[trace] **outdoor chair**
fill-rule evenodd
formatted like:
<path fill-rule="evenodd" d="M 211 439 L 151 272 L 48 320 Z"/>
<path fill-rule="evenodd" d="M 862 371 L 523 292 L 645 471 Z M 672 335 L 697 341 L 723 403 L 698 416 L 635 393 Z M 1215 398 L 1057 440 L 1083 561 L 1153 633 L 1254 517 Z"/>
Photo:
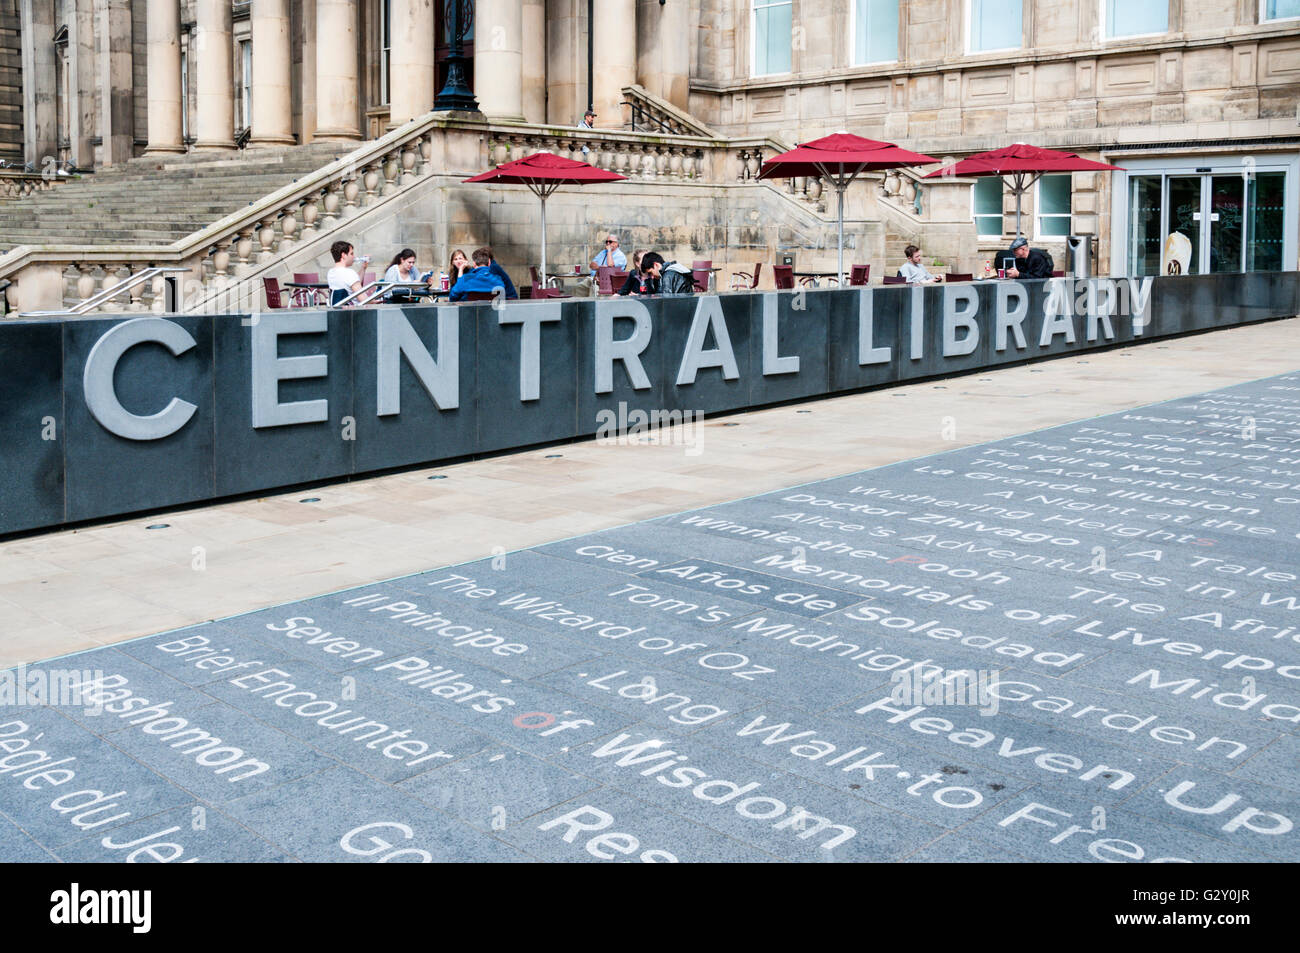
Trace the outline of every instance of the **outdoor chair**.
<path fill-rule="evenodd" d="M 324 305 L 327 301 L 327 291 L 323 289 L 298 288 L 293 290 L 291 298 L 293 307 L 310 307 L 316 305 Z M 293 283 L 320 283 L 319 273 L 293 273 Z"/>
<path fill-rule="evenodd" d="M 613 275 L 618 269 L 614 266 L 597 266 L 597 282 L 599 293 L 603 295 L 611 295 L 615 293 L 613 286 Z"/>
<path fill-rule="evenodd" d="M 281 290 L 277 279 L 268 277 L 263 277 L 263 282 L 267 306 L 268 310 L 276 310 L 285 308 Z"/>
<path fill-rule="evenodd" d="M 573 297 L 563 292 L 561 288 L 547 287 L 542 283 L 537 267 L 529 265 L 531 285 L 530 299 L 563 298 Z"/>
<path fill-rule="evenodd" d="M 497 296 L 492 292 L 466 292 L 463 300 L 469 302 L 473 302 L 492 301 Z"/>
<path fill-rule="evenodd" d="M 907 280 L 901 276 L 883 276 L 882 283 L 886 285 L 899 285 L 906 284 Z"/>
<path fill-rule="evenodd" d="M 615 267 L 609 272 L 609 276 L 612 294 L 616 294 L 626 281 L 630 272 Z"/>
<path fill-rule="evenodd" d="M 1063 278 L 1066 274 L 1064 270 L 1055 270 L 1051 273 L 1053 278 Z"/>
<path fill-rule="evenodd" d="M 704 292 L 708 292 L 712 271 L 712 260 L 696 260 L 692 262 L 692 269 L 693 281 L 697 291 Z"/>
<path fill-rule="evenodd" d="M 870 264 L 865 265 L 851 265 L 849 286 L 864 286 L 868 284 L 870 273 Z"/>
<path fill-rule="evenodd" d="M 732 273 L 731 278 L 731 290 L 752 290 L 757 289 L 763 262 L 757 262 L 752 273 L 740 272 Z"/>
<path fill-rule="evenodd" d="M 777 290 L 794 290 L 794 285 L 793 266 L 779 265 L 774 265 L 773 268 L 775 284 Z"/>
<path fill-rule="evenodd" d="M 945 282 L 967 282 L 973 280 L 973 274 L 969 273 L 947 273 L 945 277 Z"/>
<path fill-rule="evenodd" d="M 531 298 L 538 299 L 553 297 L 570 297 L 562 293 L 560 289 L 546 286 L 542 278 L 539 274 L 537 266 L 529 266 L 532 293 Z"/>

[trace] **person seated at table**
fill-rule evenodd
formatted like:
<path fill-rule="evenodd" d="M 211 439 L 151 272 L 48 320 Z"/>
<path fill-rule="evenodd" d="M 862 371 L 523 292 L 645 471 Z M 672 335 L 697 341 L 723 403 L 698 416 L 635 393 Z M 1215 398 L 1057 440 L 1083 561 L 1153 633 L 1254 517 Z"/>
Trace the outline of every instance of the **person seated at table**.
<path fill-rule="evenodd" d="M 608 233 L 603 248 L 589 263 L 590 269 L 588 277 L 579 280 L 573 290 L 573 295 L 581 297 L 590 297 L 599 295 L 598 269 L 604 267 L 612 267 L 622 270 L 627 269 L 627 259 L 625 253 L 621 250 L 618 236 Z"/>
<path fill-rule="evenodd" d="M 451 255 L 448 272 L 450 285 L 454 285 L 464 274 L 473 268 L 469 258 L 464 251 L 460 249 L 456 249 Z"/>
<path fill-rule="evenodd" d="M 1053 258 L 1043 250 L 1030 248 L 1027 239 L 1019 235 L 1013 242 L 1009 250 L 998 254 L 998 269 L 1005 268 L 1007 278 L 1042 279 L 1051 279 L 1054 266 Z"/>
<path fill-rule="evenodd" d="M 506 296 L 506 286 L 499 273 L 492 270 L 492 260 L 488 248 L 478 248 L 472 254 L 473 268 L 465 273 L 451 288 L 449 300 L 453 302 L 464 301 L 468 293 L 488 293 L 502 296 Z"/>
<path fill-rule="evenodd" d="M 941 277 L 931 275 L 922 263 L 922 251 L 917 245 L 909 245 L 903 250 L 906 260 L 898 272 L 898 276 L 903 278 L 910 284 L 941 282 Z"/>
<path fill-rule="evenodd" d="M 421 275 L 416 265 L 416 255 L 413 249 L 403 248 L 393 259 L 385 273 L 383 279 L 386 282 L 416 283 L 422 280 Z M 394 288 L 389 293 L 386 300 L 391 302 L 412 300 L 412 289 L 404 288 Z M 433 288 L 435 279 L 432 272 L 422 279 L 429 289 Z"/>
<path fill-rule="evenodd" d="M 351 267 L 357 262 L 354 247 L 350 242 L 339 240 L 332 244 L 330 252 L 335 265 L 327 272 L 327 280 L 330 296 L 330 304 L 335 305 L 362 288 L 361 276 Z M 369 259 L 363 259 L 363 265 Z"/>
<path fill-rule="evenodd" d="M 506 299 L 515 300 L 519 298 L 518 292 L 509 275 L 496 260 L 493 250 L 490 246 L 484 246 L 482 250 L 487 253 L 489 260 L 489 267 L 492 271 L 503 283 Z"/>
<path fill-rule="evenodd" d="M 694 294 L 695 288 L 692 270 L 673 261 L 665 261 L 661 255 L 655 252 L 650 252 L 643 256 L 639 270 L 645 279 L 650 294 L 678 295 Z"/>
<path fill-rule="evenodd" d="M 604 241 L 604 248 L 590 261 L 591 269 L 589 276 L 593 279 L 597 277 L 597 268 L 602 267 L 612 266 L 622 270 L 627 269 L 627 261 L 625 253 L 621 249 L 617 235 L 609 234 Z"/>
<path fill-rule="evenodd" d="M 632 259 L 632 266 L 623 285 L 615 292 L 620 295 L 641 294 L 647 293 L 643 276 L 640 270 L 640 266 L 644 257 L 648 252 L 643 249 L 639 249 L 634 252 Z"/>

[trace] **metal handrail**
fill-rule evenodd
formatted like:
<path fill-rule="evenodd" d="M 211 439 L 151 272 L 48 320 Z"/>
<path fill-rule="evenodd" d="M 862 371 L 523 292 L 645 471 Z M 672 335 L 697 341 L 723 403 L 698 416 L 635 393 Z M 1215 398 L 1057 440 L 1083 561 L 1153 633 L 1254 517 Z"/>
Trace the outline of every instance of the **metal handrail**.
<path fill-rule="evenodd" d="M 19 317 L 79 316 L 85 314 L 104 303 L 148 280 L 159 275 L 183 273 L 189 273 L 191 268 L 172 266 L 156 266 L 144 269 L 132 275 L 127 279 L 103 290 L 69 309 L 58 310 L 22 312 Z M 176 307 L 170 310 L 179 310 L 179 300 Z"/>
<path fill-rule="evenodd" d="M 386 281 L 381 279 L 371 282 L 335 304 L 329 306 L 335 308 L 344 307 L 372 289 L 379 289 L 363 303 L 368 303 L 378 298 L 381 294 L 394 287 L 417 288 L 427 287 L 427 282 L 393 281 Z"/>
<path fill-rule="evenodd" d="M 637 121 L 643 117 L 659 125 L 659 131 L 669 134 L 676 133 L 667 123 L 655 116 L 635 101 L 625 100 L 618 105 L 627 105 L 631 107 L 631 132 L 637 132 Z"/>

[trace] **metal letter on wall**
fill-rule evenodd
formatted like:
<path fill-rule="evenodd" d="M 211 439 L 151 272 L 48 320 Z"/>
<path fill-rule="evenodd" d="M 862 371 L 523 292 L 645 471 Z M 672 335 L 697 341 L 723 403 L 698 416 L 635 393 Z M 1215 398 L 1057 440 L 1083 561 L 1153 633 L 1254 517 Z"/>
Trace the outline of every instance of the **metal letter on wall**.
<path fill-rule="evenodd" d="M 1063 335 L 1067 343 L 1072 345 L 1076 343 L 1076 337 L 1073 316 L 1073 303 L 1070 293 L 1069 282 L 1063 278 L 1054 278 L 1047 281 L 1048 294 L 1044 306 L 1044 318 L 1039 343 L 1040 348 L 1051 347 L 1056 336 Z"/>
<path fill-rule="evenodd" d="M 918 284 L 910 288 L 909 335 L 910 345 L 909 356 L 912 361 L 920 361 L 924 355 L 924 288 Z"/>
<path fill-rule="evenodd" d="M 558 322 L 562 319 L 560 302 L 543 300 L 512 303 L 509 308 L 502 308 L 499 313 L 499 325 L 521 324 L 519 380 L 520 384 L 520 401 L 531 401 L 540 399 L 540 327 L 543 322 Z"/>
<path fill-rule="evenodd" d="M 644 303 L 627 298 L 616 301 L 596 301 L 595 306 L 595 330 L 594 353 L 595 394 L 608 393 L 613 390 L 613 363 L 622 360 L 634 389 L 648 389 L 652 386 L 638 356 L 649 346 L 652 334 L 652 323 L 649 311 Z M 613 322 L 616 317 L 633 318 L 637 327 L 630 337 L 618 340 L 613 337 Z"/>
<path fill-rule="evenodd" d="M 979 345 L 980 331 L 975 318 L 979 305 L 978 295 L 972 286 L 945 285 L 944 290 L 942 356 L 946 357 L 963 356 L 973 353 Z M 966 332 L 963 338 L 957 339 L 957 332 L 960 328 Z M 965 304 L 963 308 L 958 308 L 959 303 Z"/>
<path fill-rule="evenodd" d="M 723 368 L 724 379 L 733 380 L 739 378 L 739 372 L 719 299 L 716 295 L 702 295 L 697 298 L 697 304 L 676 381 L 677 386 L 694 384 L 699 370 L 714 367 Z M 705 351 L 704 346 L 709 328 L 713 329 L 716 347 Z"/>
<path fill-rule="evenodd" d="M 400 413 L 400 365 L 403 354 L 420 382 L 440 411 L 459 408 L 459 307 L 438 307 L 437 311 L 437 361 L 432 356 L 402 311 L 377 311 L 377 416 L 396 415 Z"/>
<path fill-rule="evenodd" d="M 800 360 L 798 356 L 779 356 L 779 298 L 775 292 L 762 294 L 763 311 L 762 320 L 763 346 L 762 350 L 763 360 L 763 376 L 794 373 L 798 373 L 800 368 Z"/>
<path fill-rule="evenodd" d="M 146 416 L 132 414 L 124 408 L 118 399 L 114 386 L 114 374 L 118 362 L 125 352 L 135 345 L 147 342 L 161 343 L 176 357 L 195 346 L 195 340 L 184 328 L 172 321 L 160 318 L 135 318 L 113 326 L 96 341 L 86 360 L 83 375 L 83 389 L 88 409 L 97 422 L 111 433 L 130 440 L 145 441 L 162 439 L 180 430 L 191 418 L 197 409 L 196 405 L 175 397 L 158 413 Z"/>
<path fill-rule="evenodd" d="M 328 401 L 324 399 L 279 403 L 278 386 L 280 381 L 326 377 L 328 370 L 328 359 L 326 354 L 280 358 L 278 354 L 278 339 L 281 335 L 323 333 L 328 329 L 328 313 L 321 311 L 294 313 L 264 313 L 257 315 L 252 327 L 251 372 L 252 391 L 251 395 L 252 425 L 256 429 L 328 421 Z"/>
<path fill-rule="evenodd" d="M 1117 285 L 1113 278 L 1086 278 L 1086 289 L 1087 341 L 1092 342 L 1097 341 L 1099 330 L 1104 331 L 1105 338 L 1109 341 L 1113 341 L 1116 334 L 1110 317 L 1116 313 Z M 1098 291 L 1105 291 L 1104 305 L 1098 303 Z"/>
<path fill-rule="evenodd" d="M 872 289 L 862 289 L 858 291 L 859 313 L 859 349 L 858 366 L 889 363 L 892 359 L 892 349 L 888 347 L 874 347 L 874 297 Z"/>
<path fill-rule="evenodd" d="M 997 296 L 996 307 L 995 348 L 997 352 L 1006 351 L 1008 344 L 1008 329 L 1012 332 L 1017 350 L 1024 350 L 1027 346 L 1022 324 L 1028 314 L 1029 296 L 1024 286 L 1015 282 L 1000 281 L 996 285 Z M 1012 297 L 1017 301 L 1013 310 L 1008 307 Z"/>

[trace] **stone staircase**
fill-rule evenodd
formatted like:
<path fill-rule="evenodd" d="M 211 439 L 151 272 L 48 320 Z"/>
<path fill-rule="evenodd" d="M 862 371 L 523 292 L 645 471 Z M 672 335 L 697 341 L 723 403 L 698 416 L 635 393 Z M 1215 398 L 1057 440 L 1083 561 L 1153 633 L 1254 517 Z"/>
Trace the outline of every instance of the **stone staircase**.
<path fill-rule="evenodd" d="M 351 151 L 345 143 L 322 143 L 299 147 L 252 149 L 235 154 L 192 153 L 184 156 L 142 157 L 60 184 L 59 188 L 0 203 L 0 252 L 21 245 L 168 245 L 192 234 Z"/>

